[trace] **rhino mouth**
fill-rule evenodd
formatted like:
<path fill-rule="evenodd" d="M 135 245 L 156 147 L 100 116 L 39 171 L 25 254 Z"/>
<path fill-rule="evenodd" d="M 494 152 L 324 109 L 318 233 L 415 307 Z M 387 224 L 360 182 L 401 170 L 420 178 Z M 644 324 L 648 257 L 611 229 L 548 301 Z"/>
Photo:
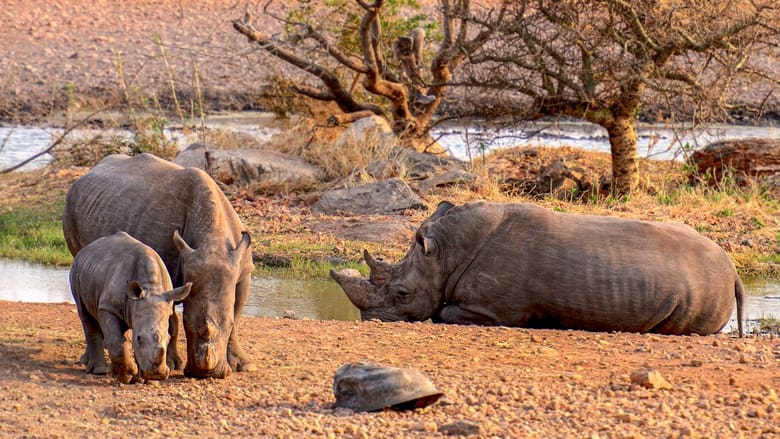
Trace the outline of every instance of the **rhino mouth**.
<path fill-rule="evenodd" d="M 167 366 L 161 366 L 161 367 L 149 370 L 142 370 L 141 375 L 144 380 L 165 380 L 169 377 L 170 371 Z"/>

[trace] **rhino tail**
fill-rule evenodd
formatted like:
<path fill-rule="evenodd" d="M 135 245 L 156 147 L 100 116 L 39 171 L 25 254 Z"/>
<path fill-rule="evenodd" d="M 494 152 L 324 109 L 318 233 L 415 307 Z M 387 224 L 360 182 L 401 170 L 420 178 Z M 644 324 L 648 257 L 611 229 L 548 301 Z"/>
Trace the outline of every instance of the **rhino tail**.
<path fill-rule="evenodd" d="M 744 288 L 741 280 L 738 276 L 735 283 L 736 314 L 737 324 L 739 337 L 741 338 L 744 336 L 743 319 Z"/>

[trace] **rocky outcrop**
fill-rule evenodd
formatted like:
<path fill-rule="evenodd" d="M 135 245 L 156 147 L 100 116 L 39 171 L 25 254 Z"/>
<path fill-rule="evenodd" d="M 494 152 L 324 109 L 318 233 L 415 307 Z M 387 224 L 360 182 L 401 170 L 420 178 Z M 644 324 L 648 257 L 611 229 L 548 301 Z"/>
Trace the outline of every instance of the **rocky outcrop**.
<path fill-rule="evenodd" d="M 312 207 L 312 211 L 327 214 L 347 213 L 352 214 L 388 214 L 399 213 L 407 209 L 426 209 L 422 201 L 403 180 L 396 178 L 367 184 L 345 189 L 336 189 L 325 192 Z"/>
<path fill-rule="evenodd" d="M 736 183 L 742 186 L 746 185 L 751 179 L 755 180 L 776 198 L 780 198 L 780 139 L 740 139 L 713 143 L 700 150 L 693 153 L 690 161 L 699 173 L 691 179 L 699 178 L 709 184 L 718 184 L 726 178 L 733 178 Z"/>
<path fill-rule="evenodd" d="M 224 184 L 245 186 L 258 183 L 289 185 L 294 186 L 310 184 L 317 182 L 321 174 L 319 169 L 296 158 L 273 150 L 253 149 L 211 150 L 201 143 L 194 143 L 176 157 L 174 162 L 186 167 L 191 166 L 203 169 L 216 180 Z"/>

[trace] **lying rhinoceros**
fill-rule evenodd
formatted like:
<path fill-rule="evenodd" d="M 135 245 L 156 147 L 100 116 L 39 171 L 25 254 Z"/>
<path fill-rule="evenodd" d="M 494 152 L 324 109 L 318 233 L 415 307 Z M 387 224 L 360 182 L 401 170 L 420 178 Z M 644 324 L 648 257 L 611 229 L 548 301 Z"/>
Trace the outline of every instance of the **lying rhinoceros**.
<path fill-rule="evenodd" d="M 68 193 L 63 216 L 63 231 L 69 249 L 74 254 L 94 240 L 122 230 L 153 248 L 162 257 L 175 287 L 192 281 L 192 292 L 184 303 L 184 325 L 187 341 L 186 375 L 198 377 L 224 377 L 231 371 L 251 371 L 257 369 L 239 344 L 237 323 L 248 296 L 253 266 L 249 235 L 228 200 L 213 180 L 203 170 L 183 167 L 148 154 L 135 156 L 115 155 L 107 157 L 73 184 Z M 176 368 L 181 366 L 181 358 L 175 358 Z"/>
<path fill-rule="evenodd" d="M 191 291 L 191 282 L 172 290 L 171 281 L 164 264 L 156 252 L 123 231 L 94 241 L 82 249 L 75 257 L 70 272 L 71 289 L 84 330 L 87 351 L 82 358 L 88 373 L 105 374 L 108 369 L 103 353 L 104 346 L 108 349 L 112 375 L 121 382 L 130 383 L 138 378 L 158 380 L 168 378 L 169 366 L 166 362 L 166 347 L 169 342 L 169 318 L 174 311 L 173 302 L 184 300 Z M 126 340 L 125 333 L 132 329 L 132 344 Z M 176 349 L 175 336 L 170 349 Z M 174 334 L 179 334 L 177 328 L 170 328 Z"/>
<path fill-rule="evenodd" d="M 730 258 L 721 248 L 686 225 L 597 216 L 574 215 L 556 212 L 533 205 L 474 202 L 457 207 L 445 202 L 418 228 L 415 244 L 396 266 L 376 260 L 365 251 L 365 258 L 371 270 L 370 279 L 362 279 L 356 271 L 330 272 L 354 305 L 360 309 L 362 318 L 389 321 L 421 321 L 431 318 L 434 322 L 608 331 L 653 332 L 665 334 L 712 334 L 723 328 L 731 314 L 736 300 L 739 331 L 742 335 L 743 286 Z"/>

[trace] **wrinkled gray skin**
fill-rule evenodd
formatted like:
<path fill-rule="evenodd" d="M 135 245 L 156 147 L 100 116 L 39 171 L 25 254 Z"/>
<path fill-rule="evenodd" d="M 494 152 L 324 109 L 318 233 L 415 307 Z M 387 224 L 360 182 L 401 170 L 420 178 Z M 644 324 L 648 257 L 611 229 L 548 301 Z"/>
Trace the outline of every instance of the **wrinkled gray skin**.
<path fill-rule="evenodd" d="M 94 240 L 122 230 L 153 248 L 162 257 L 175 287 L 192 282 L 192 292 L 184 302 L 184 326 L 187 340 L 187 363 L 184 371 L 187 376 L 224 378 L 231 371 L 255 371 L 256 367 L 239 344 L 237 323 L 248 296 L 253 267 L 249 236 L 229 202 L 213 180 L 202 170 L 182 167 L 149 154 L 136 156 L 114 155 L 107 157 L 73 184 L 68 193 L 63 218 L 64 235 L 70 251 L 74 254 Z M 174 359 L 176 369 L 181 368 L 181 357 Z"/>
<path fill-rule="evenodd" d="M 104 347 L 108 349 L 112 375 L 122 383 L 138 382 L 140 378 L 147 380 L 167 380 L 171 365 L 166 363 L 166 351 L 169 340 L 169 318 L 174 311 L 173 302 L 185 300 L 191 289 L 191 283 L 173 290 L 169 275 L 160 257 L 149 247 L 124 232 L 118 233 L 98 239 L 82 249 L 74 259 L 70 273 L 71 290 L 85 334 L 86 350 L 82 359 L 87 373 L 104 374 L 109 371 L 102 351 Z M 132 328 L 132 347 L 125 337 L 125 333 Z M 171 328 L 174 334 L 178 333 L 178 328 Z"/>
<path fill-rule="evenodd" d="M 739 331 L 742 336 L 743 286 L 731 260 L 721 248 L 686 225 L 607 217 L 563 214 L 529 204 L 509 204 L 474 202 L 457 207 L 445 202 L 418 228 L 415 244 L 396 266 L 377 260 L 364 253 L 372 272 L 369 279 L 362 279 L 356 270 L 330 273 L 360 310 L 362 318 L 389 321 L 421 321 L 431 318 L 433 322 L 547 328 L 564 328 L 601 331 L 654 332 L 664 334 L 709 334 L 717 332 L 727 323 L 736 301 Z"/>

